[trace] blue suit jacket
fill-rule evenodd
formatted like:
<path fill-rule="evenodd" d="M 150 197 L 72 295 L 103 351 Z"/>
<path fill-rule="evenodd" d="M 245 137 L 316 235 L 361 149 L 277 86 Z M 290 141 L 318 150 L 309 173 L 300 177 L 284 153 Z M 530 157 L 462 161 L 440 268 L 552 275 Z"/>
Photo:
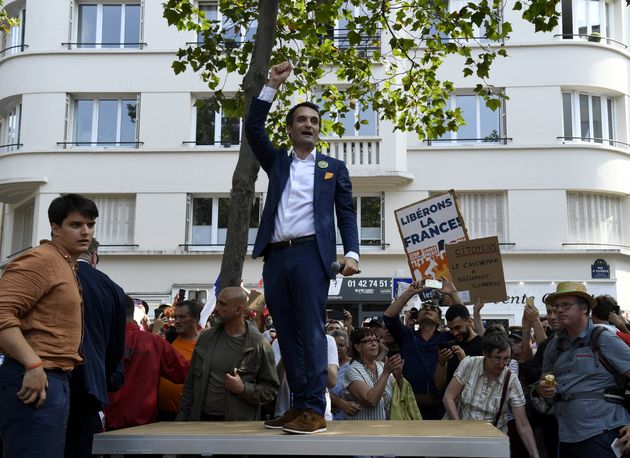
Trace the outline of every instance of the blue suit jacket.
<path fill-rule="evenodd" d="M 106 275 L 85 262 L 79 261 L 77 273 L 82 287 L 84 307 L 84 333 L 81 349 L 84 356 L 84 364 L 79 366 L 73 371 L 72 384 L 73 389 L 82 391 L 74 394 L 80 396 L 88 394 L 92 395 L 104 405 L 108 404 L 108 391 L 116 391 L 120 386 L 112 386 L 113 381 L 122 382 L 116 379 L 116 370 L 123 356 L 125 345 L 126 310 L 123 290 Z"/>
<path fill-rule="evenodd" d="M 316 237 L 319 253 L 325 270 L 332 279 L 334 275 L 330 272 L 330 264 L 336 260 L 336 236 L 334 224 L 334 212 L 336 211 L 338 227 L 343 241 L 344 253 L 351 251 L 359 253 L 358 231 L 352 199 L 352 187 L 347 168 L 343 161 L 318 153 L 316 159 L 314 181 L 314 196 L 313 207 Z M 255 98 L 254 99 L 245 124 L 245 133 L 251 149 L 269 178 L 268 192 L 253 251 L 253 258 L 263 255 L 274 231 L 274 221 L 282 193 L 289 178 L 292 158 L 285 149 L 276 149 L 270 141 L 264 125 L 272 104 Z M 320 167 L 320 161 L 324 161 L 328 165 Z"/>

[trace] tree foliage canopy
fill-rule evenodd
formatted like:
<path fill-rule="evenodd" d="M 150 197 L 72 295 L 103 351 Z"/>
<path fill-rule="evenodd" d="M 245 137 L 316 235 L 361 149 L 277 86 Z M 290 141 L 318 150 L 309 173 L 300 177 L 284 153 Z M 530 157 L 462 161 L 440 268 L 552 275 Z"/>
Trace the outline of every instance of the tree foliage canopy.
<path fill-rule="evenodd" d="M 330 120 L 323 124 L 324 133 L 342 135 L 344 128 L 338 116 L 352 116 L 357 107 L 372 106 L 382 119 L 390 120 L 397 129 L 416 132 L 420 138 L 435 138 L 464 123 L 459 109 L 450 110 L 447 101 L 454 88 L 453 82 L 439 79 L 438 72 L 445 59 L 452 55 L 462 58 L 464 76 L 471 79 L 471 85 L 492 110 L 498 108 L 504 95 L 488 84 L 491 67 L 496 58 L 508 56 L 504 44 L 512 31 L 512 25 L 504 19 L 505 2 L 484 0 L 467 2 L 459 10 L 449 11 L 448 1 L 434 0 L 280 0 L 272 63 L 288 60 L 294 65 L 294 76 L 278 96 L 276 104 L 288 106 L 291 96 L 318 101 Z M 243 90 L 226 96 L 222 90 L 227 73 L 246 74 L 254 44 L 252 40 L 242 39 L 255 24 L 259 0 L 218 0 L 222 21 L 210 20 L 189 0 L 167 0 L 164 10 L 165 18 L 179 29 L 197 32 L 202 39 L 199 45 L 179 50 L 173 68 L 177 74 L 190 68 L 201 73 L 214 95 L 215 102 L 227 112 L 239 116 L 243 108 Z M 532 0 L 528 2 L 516 1 L 512 7 L 522 11 L 522 17 L 533 24 L 536 31 L 551 31 L 558 23 L 557 0 Z M 279 125 L 283 110 L 277 110 L 269 125 Z M 284 135 L 273 140 L 284 141 Z M 258 29 L 256 33 L 269 32 Z"/>
<path fill-rule="evenodd" d="M 10 29 L 10 28 L 18 25 L 19 21 L 17 18 L 9 17 L 6 11 L 3 7 L 4 1 L 0 0 L 0 32 L 7 33 Z"/>

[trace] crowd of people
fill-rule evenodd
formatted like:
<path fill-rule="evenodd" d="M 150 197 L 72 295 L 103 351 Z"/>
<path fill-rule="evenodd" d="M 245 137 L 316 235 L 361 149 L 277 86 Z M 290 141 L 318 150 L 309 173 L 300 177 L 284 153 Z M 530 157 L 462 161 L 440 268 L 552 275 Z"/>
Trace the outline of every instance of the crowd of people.
<path fill-rule="evenodd" d="M 0 426 L 5 456 L 90 456 L 94 433 L 163 421 L 265 421 L 260 427 L 285 429 L 286 421 L 297 410 L 282 351 L 282 334 L 276 332 L 273 316 L 260 312 L 260 298 L 237 286 L 222 289 L 208 321 L 201 323 L 202 304 L 176 296 L 174 303 L 159 306 L 150 320 L 148 303 L 125 295 L 122 289 L 96 268 L 98 243 L 80 232 L 90 230 L 94 212 L 92 201 L 70 194 L 51 206 L 51 220 L 62 220 L 51 241 L 10 264 L 0 281 L 0 345 L 5 355 L 0 366 Z M 453 283 L 445 278 L 438 298 L 412 305 L 424 288 L 423 282 L 412 282 L 382 313 L 357 324 L 346 309 L 342 319 L 328 319 L 320 325 L 326 336 L 324 420 L 479 420 L 491 423 L 509 436 L 512 457 L 613 457 L 630 449 L 630 415 L 625 405 L 625 381 L 630 372 L 630 333 L 614 297 L 589 295 L 582 282 L 562 282 L 545 297 L 546 315 L 541 316 L 533 303 L 525 305 L 521 326 L 484 326 L 482 302 L 470 308 L 463 306 Z M 69 318 L 50 311 L 63 307 L 50 284 L 62 285 L 63 294 L 77 302 L 83 329 L 66 328 L 54 322 Z M 12 333 L 15 328 L 25 333 L 27 345 Z M 55 275 L 50 275 L 46 262 L 55 265 Z M 40 297 L 29 310 L 31 294 Z M 32 312 L 28 320 L 22 318 L 28 310 Z M 37 433 L 40 441 L 29 440 Z"/>
<path fill-rule="evenodd" d="M 4 457 L 90 457 L 94 433 L 163 421 L 262 421 L 261 428 L 280 429 L 289 434 L 315 434 L 327 431 L 327 421 L 398 420 L 477 420 L 489 422 L 509 436 L 512 457 L 615 458 L 630 453 L 630 415 L 626 407 L 626 380 L 630 373 L 630 332 L 613 297 L 592 297 L 580 282 L 561 282 L 545 297 L 546 315 L 542 317 L 533 303 L 527 304 L 519 327 L 484 326 L 481 303 L 466 308 L 453 284 L 445 278 L 436 298 L 412 307 L 410 303 L 425 289 L 423 282 L 413 282 L 391 302 L 382 315 L 357 324 L 346 310 L 341 321 L 324 316 L 329 281 L 338 273 L 348 276 L 360 272 L 358 234 L 348 171 L 344 163 L 316 152 L 320 120 L 317 106 L 307 102 L 296 105 L 287 113 L 286 128 L 293 149 L 275 149 L 264 128 L 275 93 L 291 74 L 289 61 L 273 66 L 269 80 L 253 103 L 244 127 L 249 144 L 269 179 L 269 188 L 252 256 L 264 258 L 265 299 L 272 319 L 252 310 L 253 295 L 239 286 L 222 288 L 208 323 L 201 322 L 201 305 L 177 295 L 173 303 L 160 306 L 151 321 L 147 302 L 127 296 L 117 284 L 97 269 L 99 244 L 92 238 L 99 211 L 93 201 L 73 193 L 53 199 L 48 210 L 52 238 L 9 262 L 0 280 L 0 431 Z M 344 256 L 336 263 L 335 221 L 342 237 Z"/>

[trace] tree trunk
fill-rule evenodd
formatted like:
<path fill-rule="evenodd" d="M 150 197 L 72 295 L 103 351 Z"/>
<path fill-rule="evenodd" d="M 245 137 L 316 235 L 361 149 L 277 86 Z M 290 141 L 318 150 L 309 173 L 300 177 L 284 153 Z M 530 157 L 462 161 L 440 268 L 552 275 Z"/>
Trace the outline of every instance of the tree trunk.
<path fill-rule="evenodd" d="M 233 174 L 226 242 L 221 268 L 219 285 L 220 289 L 230 286 L 237 286 L 241 284 L 243 267 L 247 249 L 251 208 L 253 204 L 255 192 L 255 184 L 260 166 L 251 150 L 243 132 L 242 136 L 238 162 Z M 249 68 L 243 80 L 244 104 L 243 121 L 247 117 L 252 99 L 257 96 L 267 80 L 272 51 L 275 40 L 275 30 L 278 12 L 278 0 L 260 0 L 258 11 L 258 27 Z"/>

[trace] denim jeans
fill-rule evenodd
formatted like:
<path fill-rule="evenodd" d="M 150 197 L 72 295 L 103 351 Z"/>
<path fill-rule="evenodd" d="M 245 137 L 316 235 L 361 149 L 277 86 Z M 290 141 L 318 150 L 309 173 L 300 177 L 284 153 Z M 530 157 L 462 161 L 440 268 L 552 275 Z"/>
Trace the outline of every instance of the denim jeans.
<path fill-rule="evenodd" d="M 16 361 L 7 357 L 0 368 L 0 432 L 3 444 L 3 456 L 7 458 L 11 457 L 30 458 L 62 458 L 64 454 L 64 449 L 69 406 L 69 397 L 68 374 L 60 371 L 46 371 L 48 379 L 47 397 L 43 405 L 38 408 L 31 404 L 25 404 L 16 396 L 21 387 L 24 374 L 24 367 Z"/>

